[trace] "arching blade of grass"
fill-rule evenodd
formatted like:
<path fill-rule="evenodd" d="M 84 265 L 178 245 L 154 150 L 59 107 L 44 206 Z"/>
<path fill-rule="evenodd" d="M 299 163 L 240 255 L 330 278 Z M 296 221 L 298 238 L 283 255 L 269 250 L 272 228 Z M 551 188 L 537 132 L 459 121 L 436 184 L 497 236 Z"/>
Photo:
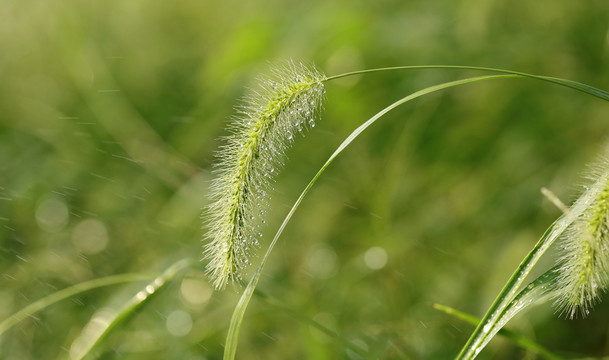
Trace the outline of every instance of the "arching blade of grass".
<path fill-rule="evenodd" d="M 70 359 L 82 359 L 89 355 L 114 328 L 131 315 L 164 287 L 169 281 L 173 279 L 183 270 L 190 266 L 194 262 L 189 259 L 182 259 L 172 265 L 125 303 L 121 308 L 116 310 L 110 309 L 105 309 L 97 312 L 92 318 L 72 344 L 70 350 Z"/>
<path fill-rule="evenodd" d="M 545 302 L 553 293 L 558 275 L 557 269 L 560 267 L 556 266 L 547 271 L 532 282 L 523 289 L 518 294 L 503 311 L 502 315 L 495 324 L 493 324 L 486 338 L 480 345 L 480 349 L 484 348 L 497 332 L 501 330 L 503 326 L 517 314 L 529 306 L 536 303 Z"/>
<path fill-rule="evenodd" d="M 481 351 L 497 333 L 501 333 L 503 326 L 517 314 L 529 306 L 538 303 L 546 301 L 552 295 L 555 288 L 555 283 L 558 275 L 557 271 L 558 265 L 544 273 L 518 293 L 503 311 L 497 322 L 491 325 L 488 334 L 482 343 L 478 347 Z M 503 334 L 515 341 L 520 346 L 551 359 L 561 359 L 555 355 L 551 353 L 546 349 L 521 337 L 517 338 L 509 336 L 510 332 L 503 332 Z M 432 307 L 463 319 L 475 325 L 479 325 L 481 321 L 473 316 L 464 314 L 445 306 L 434 304 Z"/>
<path fill-rule="evenodd" d="M 271 252 L 283 230 L 304 197 L 319 177 L 336 157 L 356 138 L 368 127 L 381 117 L 396 107 L 415 98 L 444 89 L 456 86 L 479 81 L 499 78 L 512 77 L 529 78 L 551 83 L 569 88 L 609 101 L 609 93 L 599 89 L 578 82 L 552 77 L 542 76 L 508 70 L 482 67 L 445 65 L 427 65 L 423 66 L 406 66 L 365 70 L 328 77 L 324 81 L 360 74 L 385 71 L 425 69 L 454 69 L 484 71 L 500 73 L 506 75 L 485 76 L 465 79 L 441 84 L 423 89 L 397 101 L 384 109 L 355 130 L 337 149 L 322 167 L 301 194 L 284 220 L 272 241 L 260 265 L 251 278 L 238 303 L 232 316 L 225 346 L 224 359 L 234 359 L 240 330 L 245 311 L 259 280 L 263 268 Z M 593 194 L 585 194 L 576 203 L 569 213 L 558 219 L 547 231 L 532 251 L 528 254 L 476 329 L 458 357 L 460 359 L 466 358 L 471 359 L 481 350 L 480 346 L 486 339 L 490 331 L 496 325 L 534 265 L 556 239 L 573 221 L 585 209 L 585 202 L 592 200 Z"/>
<path fill-rule="evenodd" d="M 516 77 L 520 77 L 520 75 L 493 75 L 463 79 L 445 83 L 429 87 L 425 89 L 418 91 L 395 102 L 378 113 L 356 129 L 344 140 L 333 154 L 329 158 L 305 188 L 296 201 L 276 233 L 259 266 L 253 275 L 248 285 L 244 291 L 232 315 L 225 346 L 224 359 L 233 360 L 235 357 L 239 334 L 245 312 L 254 291 L 256 287 L 265 264 L 284 229 L 303 199 L 321 175 L 326 169 L 341 152 L 366 129 L 384 115 L 395 108 L 409 101 L 428 94 L 441 90 L 457 86 L 480 81 L 494 79 Z"/>
<path fill-rule="evenodd" d="M 0 335 L 21 321 L 46 308 L 60 301 L 73 296 L 95 289 L 116 284 L 149 280 L 152 277 L 148 275 L 130 273 L 105 277 L 83 282 L 58 291 L 50 295 L 33 302 L 4 320 L 0 324 Z"/>
<path fill-rule="evenodd" d="M 567 359 L 556 354 L 541 345 L 526 337 L 516 332 L 506 329 L 502 329 L 497 333 L 512 341 L 518 346 L 549 360 L 567 360 Z M 439 304 L 432 304 L 433 308 L 462 320 L 475 326 L 480 322 L 480 319 L 470 314 L 465 313 L 447 306 Z"/>
<path fill-rule="evenodd" d="M 513 75 L 543 81 L 570 88 L 597 97 L 609 102 L 609 92 L 578 82 L 570 80 L 553 77 L 538 75 L 515 71 L 503 69 L 485 67 L 454 65 L 415 65 L 413 66 L 403 66 L 380 68 L 355 71 L 328 77 L 325 81 L 356 75 L 371 73 L 388 71 L 411 70 L 434 69 L 451 69 L 468 70 L 492 72 Z"/>

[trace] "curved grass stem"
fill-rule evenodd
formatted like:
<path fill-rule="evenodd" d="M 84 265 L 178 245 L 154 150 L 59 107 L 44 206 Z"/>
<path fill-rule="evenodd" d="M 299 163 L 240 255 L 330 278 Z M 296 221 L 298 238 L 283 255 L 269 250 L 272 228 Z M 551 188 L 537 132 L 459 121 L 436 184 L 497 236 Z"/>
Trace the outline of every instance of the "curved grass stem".
<path fill-rule="evenodd" d="M 244 291 L 233 313 L 230 323 L 225 346 L 224 360 L 231 360 L 235 358 L 239 333 L 245 312 L 251 298 L 260 278 L 263 269 L 270 254 L 286 226 L 306 195 L 321 175 L 341 152 L 359 136 L 366 129 L 387 113 L 399 106 L 407 102 L 425 95 L 449 88 L 470 83 L 486 80 L 519 77 L 518 75 L 490 75 L 459 80 L 445 83 L 429 87 L 411 94 L 395 102 L 382 110 L 352 132 L 339 146 L 317 173 L 305 188 L 296 201 L 287 215 L 276 233 L 263 258 L 260 265 L 254 273 L 248 285 Z"/>
<path fill-rule="evenodd" d="M 468 78 L 432 86 L 416 92 L 395 102 L 378 113 L 356 129 L 345 139 L 308 184 L 294 204 L 276 233 L 260 264 L 243 293 L 233 313 L 226 340 L 224 359 L 231 360 L 235 358 L 239 333 L 245 312 L 260 278 L 264 266 L 285 227 L 302 201 L 305 196 L 320 176 L 338 155 L 356 138 L 366 129 L 384 115 L 398 106 L 421 96 L 452 87 L 480 81 L 502 78 L 529 78 L 554 84 L 569 88 L 609 101 L 609 93 L 591 86 L 574 81 L 501 69 L 471 66 L 443 65 L 425 65 L 423 66 L 407 66 L 380 68 L 350 72 L 324 78 L 320 81 L 325 82 L 349 76 L 386 71 L 434 69 L 454 69 L 492 72 L 500 74 Z M 518 292 L 525 279 L 539 259 L 564 230 L 582 213 L 586 206 L 586 202 L 593 198 L 594 194 L 588 192 L 581 197 L 572 208 L 570 212 L 558 219 L 545 233 L 535 247 L 522 262 L 503 289 L 466 344 L 457 358 L 462 359 L 473 359 L 484 346 L 492 336 L 492 332 L 505 314 Z"/>
<path fill-rule="evenodd" d="M 21 321 L 29 317 L 33 317 L 34 314 L 64 299 L 92 290 L 103 287 L 123 283 L 149 280 L 153 276 L 129 273 L 100 278 L 80 283 L 55 292 L 28 305 L 1 322 L 0 323 L 0 335 Z"/>
<path fill-rule="evenodd" d="M 550 360 L 567 360 L 567 359 L 553 352 L 534 341 L 516 332 L 505 329 L 501 329 L 497 333 L 512 341 L 518 346 L 540 356 Z M 445 305 L 437 304 L 430 305 L 435 309 L 464 321 L 475 326 L 480 322 L 480 319 L 470 314 L 465 313 Z"/>
<path fill-rule="evenodd" d="M 131 316 L 140 308 L 145 304 L 172 280 L 176 278 L 179 274 L 193 264 L 193 259 L 189 258 L 184 258 L 174 263 L 166 269 L 128 300 L 117 308 L 100 309 L 91 319 L 78 336 L 72 343 L 70 350 L 70 358 L 74 360 L 79 360 L 90 357 L 106 337 L 123 322 Z"/>
<path fill-rule="evenodd" d="M 609 92 L 578 82 L 570 80 L 553 77 L 532 74 L 510 70 L 486 67 L 454 65 L 415 65 L 413 66 L 403 66 L 379 68 L 355 71 L 327 77 L 326 81 L 332 80 L 355 75 L 359 75 L 369 73 L 405 70 L 443 69 L 467 70 L 491 72 L 504 74 L 515 75 L 520 77 L 529 78 L 551 83 L 569 88 L 586 93 L 604 100 L 609 101 Z"/>

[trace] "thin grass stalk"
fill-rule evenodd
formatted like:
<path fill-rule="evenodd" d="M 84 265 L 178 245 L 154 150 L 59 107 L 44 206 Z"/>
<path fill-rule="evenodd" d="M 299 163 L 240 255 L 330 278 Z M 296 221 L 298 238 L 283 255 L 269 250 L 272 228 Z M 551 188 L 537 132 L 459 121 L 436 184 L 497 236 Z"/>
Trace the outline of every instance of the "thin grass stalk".
<path fill-rule="evenodd" d="M 568 359 L 555 353 L 538 343 L 516 332 L 505 329 L 501 329 L 497 333 L 514 342 L 518 346 L 524 349 L 540 356 L 548 360 L 566 360 Z M 475 316 L 460 311 L 445 305 L 437 304 L 432 304 L 433 308 L 451 316 L 455 317 L 472 325 L 476 326 L 481 320 Z"/>
<path fill-rule="evenodd" d="M 406 66 L 374 69 L 351 72 L 325 78 L 320 81 L 324 82 L 348 76 L 385 71 L 424 69 L 456 69 L 494 72 L 507 75 L 491 76 L 467 79 L 443 84 L 428 88 L 416 93 L 397 102 L 382 111 L 352 133 L 331 157 L 305 189 L 294 205 L 273 239 L 259 267 L 253 275 L 241 298 L 232 316 L 226 343 L 225 359 L 233 359 L 235 355 L 238 336 L 245 311 L 257 284 L 262 270 L 270 252 L 276 243 L 285 226 L 309 189 L 333 159 L 356 137 L 368 126 L 389 110 L 413 98 L 448 87 L 470 82 L 503 77 L 523 77 L 551 83 L 569 88 L 609 101 L 609 93 L 582 83 L 558 78 L 536 75 L 508 70 L 482 67 L 446 65 L 428 65 L 424 66 Z M 478 328 L 474 332 L 459 356 L 460 359 L 464 354 L 469 354 L 471 350 L 485 341 L 490 331 L 512 301 L 524 279 L 541 256 L 561 232 L 573 221 L 570 215 L 566 215 L 551 226 L 534 249 L 525 259 L 496 300 Z"/>
<path fill-rule="evenodd" d="M 124 283 L 150 280 L 151 276 L 147 275 L 129 273 L 104 277 L 80 283 L 55 292 L 28 305 L 7 318 L 0 323 L 0 336 L 13 326 L 27 318 L 34 317 L 34 314 L 60 301 L 70 297 L 78 295 L 85 292 L 103 287 Z"/>
<path fill-rule="evenodd" d="M 413 66 L 403 66 L 379 68 L 354 71 L 329 77 L 325 80 L 327 81 L 355 75 L 370 73 L 390 71 L 409 70 L 438 69 L 453 69 L 466 70 L 483 71 L 514 75 L 543 81 L 580 91 L 604 100 L 609 101 L 609 92 L 578 82 L 570 80 L 554 77 L 538 75 L 528 73 L 496 68 L 472 66 L 452 65 L 415 65 Z"/>
<path fill-rule="evenodd" d="M 519 289 L 533 268 L 541 257 L 549 248 L 577 218 L 579 218 L 599 194 L 600 186 L 593 186 L 577 200 L 568 213 L 564 214 L 549 227 L 530 253 L 524 259 L 513 274 L 497 297 L 459 354 L 456 359 L 474 359 L 482 349 L 487 342 L 489 336 L 505 314 L 507 308 L 516 295 Z"/>
<path fill-rule="evenodd" d="M 117 310 L 109 310 L 96 313 L 74 341 L 70 348 L 70 359 L 75 360 L 80 360 L 89 357 L 99 347 L 102 342 L 110 333 L 114 329 L 132 315 L 153 297 L 158 294 L 163 287 L 185 269 L 192 265 L 193 259 L 181 259 L 170 266 L 162 273 L 126 302 Z"/>
<path fill-rule="evenodd" d="M 243 293 L 233 313 L 230 323 L 225 345 L 224 360 L 232 360 L 235 358 L 239 335 L 241 326 L 245 312 L 260 278 L 263 269 L 273 249 L 286 226 L 306 195 L 321 175 L 340 153 L 365 130 L 380 118 L 393 109 L 409 101 L 434 92 L 452 87 L 485 80 L 520 77 L 518 75 L 492 75 L 488 76 L 469 78 L 445 83 L 434 86 L 418 91 L 395 102 L 381 111 L 354 130 L 339 146 L 304 189 L 292 207 L 279 228 L 267 250 L 260 264 Z"/>

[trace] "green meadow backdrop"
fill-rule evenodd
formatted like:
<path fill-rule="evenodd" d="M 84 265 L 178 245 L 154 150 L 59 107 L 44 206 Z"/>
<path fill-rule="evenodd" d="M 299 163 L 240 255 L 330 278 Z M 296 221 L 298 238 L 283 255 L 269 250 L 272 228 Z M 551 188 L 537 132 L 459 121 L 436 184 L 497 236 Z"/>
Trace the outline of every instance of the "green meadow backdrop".
<path fill-rule="evenodd" d="M 75 284 L 125 273 L 152 278 L 181 258 L 194 262 L 110 332 L 93 353 L 103 359 L 221 359 L 231 313 L 243 288 L 232 284 L 224 292 L 213 292 L 201 261 L 205 227 L 201 219 L 213 170 L 214 155 L 240 100 L 272 63 L 289 59 L 311 62 L 328 75 L 367 68 L 404 65 L 443 64 L 487 66 L 566 78 L 609 90 L 609 1 L 416 0 L 412 1 L 239 1 L 185 0 L 169 1 L 1 0 L 0 5 L 0 322 L 15 315 L 20 309 Z M 518 264 L 560 212 L 539 191 L 544 186 L 569 204 L 581 190 L 587 167 L 605 149 L 609 128 L 609 104 L 575 91 L 531 80 L 503 79 L 468 85 L 427 96 L 396 109 L 357 139 L 321 178 L 292 219 L 268 263 L 244 321 L 237 355 L 238 359 L 361 359 L 363 350 L 370 358 L 443 359 L 455 356 L 474 328 L 431 308 L 432 303 L 442 303 L 481 317 Z M 311 177 L 352 130 L 393 101 L 430 85 L 483 73 L 460 70 L 415 70 L 367 75 L 329 83 L 323 118 L 288 153 L 288 160 L 274 184 L 261 243 L 252 263 L 258 263 L 275 230 Z M 79 293 L 34 312 L 0 334 L 1 359 L 69 359 L 96 314 L 123 308 L 148 282 L 135 280 Z M 604 300 L 587 319 L 565 320 L 548 303 L 515 317 L 508 327 L 565 356 L 609 356 L 609 298 Z M 481 359 L 537 358 L 499 336 L 479 355 Z M 553 264 L 552 250 L 540 266 Z"/>

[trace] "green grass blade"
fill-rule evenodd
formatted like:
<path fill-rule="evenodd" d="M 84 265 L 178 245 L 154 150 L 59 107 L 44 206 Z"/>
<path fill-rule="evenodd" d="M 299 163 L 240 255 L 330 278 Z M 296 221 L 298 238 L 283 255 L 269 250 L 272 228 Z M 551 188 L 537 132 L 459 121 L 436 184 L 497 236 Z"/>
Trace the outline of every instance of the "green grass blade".
<path fill-rule="evenodd" d="M 547 271 L 523 289 L 510 303 L 504 310 L 501 316 L 496 323 L 492 325 L 488 335 L 478 348 L 480 351 L 487 345 L 497 332 L 501 330 L 505 324 L 513 318 L 517 314 L 529 306 L 537 303 L 546 301 L 553 293 L 555 289 L 555 285 L 558 274 L 557 272 L 558 266 L 557 266 Z"/>
<path fill-rule="evenodd" d="M 504 69 L 472 66 L 448 65 L 426 65 L 416 66 L 406 66 L 390 67 L 355 71 L 329 77 L 325 80 L 327 81 L 344 77 L 369 73 L 388 71 L 409 70 L 434 69 L 453 69 L 466 70 L 483 71 L 514 75 L 538 80 L 555 84 L 576 90 L 596 97 L 609 102 L 609 92 L 581 83 L 575 81 L 553 77 L 532 74 Z"/>
<path fill-rule="evenodd" d="M 481 345 L 486 342 L 491 330 L 500 322 L 505 313 L 506 309 L 517 294 L 518 290 L 540 258 L 563 232 L 567 229 L 570 224 L 582 214 L 589 205 L 591 201 L 597 197 L 599 192 L 602 187 L 595 184 L 577 200 L 568 213 L 564 214 L 555 222 L 549 227 L 530 253 L 523 260 L 506 284 L 489 309 L 457 357 L 457 359 L 474 359 L 482 349 Z"/>
<path fill-rule="evenodd" d="M 194 262 L 189 259 L 182 259 L 169 267 L 160 275 L 153 280 L 140 291 L 130 299 L 119 309 L 115 311 L 110 310 L 95 314 L 80 334 L 74 341 L 70 349 L 70 358 L 79 360 L 84 358 L 92 352 L 112 330 L 144 304 L 164 287 L 169 281 L 173 279 L 183 270 L 190 266 Z"/>
<path fill-rule="evenodd" d="M 497 333 L 514 342 L 517 346 L 550 360 L 567 360 L 567 359 L 556 354 L 532 340 L 516 332 L 506 329 L 502 329 Z M 438 304 L 432 304 L 433 308 L 471 324 L 476 326 L 480 321 L 480 319 L 470 314 L 465 313 L 447 306 Z"/>
<path fill-rule="evenodd" d="M 238 303 L 232 316 L 226 342 L 224 359 L 234 359 L 236 352 L 238 337 L 244 314 L 268 257 L 283 230 L 304 197 L 321 174 L 334 159 L 339 154 L 360 134 L 369 126 L 385 114 L 400 105 L 417 97 L 450 87 L 472 82 L 503 77 L 519 77 L 530 78 L 555 84 L 569 88 L 609 101 L 609 93 L 594 87 L 574 81 L 558 78 L 531 74 L 502 69 L 468 66 L 442 65 L 430 65 L 428 66 L 408 66 L 384 68 L 357 71 L 328 77 L 326 81 L 348 76 L 374 72 L 419 69 L 450 69 L 473 70 L 501 73 L 506 75 L 486 76 L 466 79 L 433 86 L 414 93 L 400 100 L 384 109 L 355 130 L 336 150 L 304 190 L 284 220 L 262 260 L 261 264 L 255 272 Z M 459 355 L 459 359 L 465 358 L 472 359 L 476 348 L 482 344 L 499 319 L 516 295 L 524 280 L 541 256 L 556 239 L 571 223 L 580 213 L 572 213 L 564 216 L 551 226 L 536 246 L 528 255 L 508 282 L 485 316 L 483 320 Z"/>
<path fill-rule="evenodd" d="M 85 292 L 91 290 L 107 286 L 124 283 L 149 280 L 151 276 L 139 274 L 122 274 L 95 279 L 77 284 L 55 292 L 28 305 L 1 322 L 0 325 L 0 335 L 21 321 L 46 308 L 62 300 Z"/>
<path fill-rule="evenodd" d="M 393 103 L 378 113 L 356 129 L 345 139 L 308 184 L 294 204 L 276 233 L 259 266 L 254 273 L 248 285 L 244 291 L 233 313 L 230 323 L 225 345 L 224 360 L 232 360 L 235 358 L 238 341 L 239 333 L 245 312 L 254 291 L 258 283 L 262 271 L 274 247 L 285 227 L 304 198 L 317 180 L 326 169 L 341 152 L 366 129 L 384 115 L 395 108 L 409 101 L 428 94 L 441 90 L 457 86 L 480 81 L 493 79 L 519 77 L 519 75 L 493 75 L 470 78 L 449 82 L 429 87 L 411 94 Z"/>

